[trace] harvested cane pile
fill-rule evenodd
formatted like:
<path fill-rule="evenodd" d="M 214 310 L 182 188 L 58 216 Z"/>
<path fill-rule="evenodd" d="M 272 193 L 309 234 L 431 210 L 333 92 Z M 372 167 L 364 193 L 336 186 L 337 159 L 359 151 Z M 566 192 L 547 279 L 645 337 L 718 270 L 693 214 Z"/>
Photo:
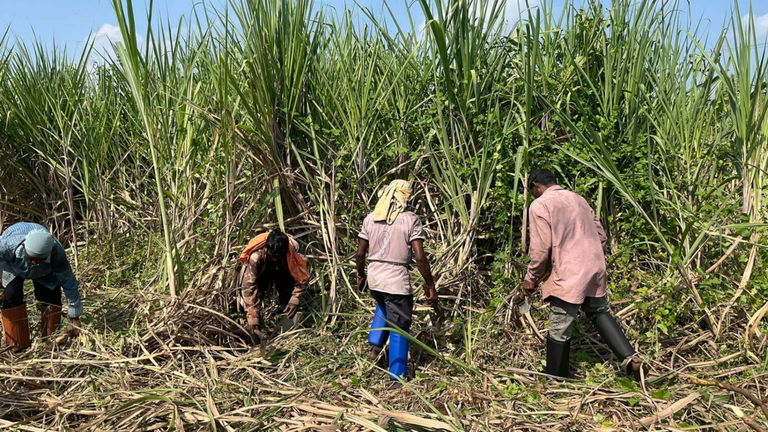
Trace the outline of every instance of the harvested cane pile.
<path fill-rule="evenodd" d="M 84 334 L 75 341 L 36 339 L 32 348 L 19 356 L 3 352 L 0 391 L 0 428 L 28 431 L 63 430 L 180 430 L 382 431 L 391 430 L 725 430 L 768 430 L 768 373 L 756 366 L 761 361 L 740 342 L 746 321 L 733 314 L 730 330 L 715 343 L 710 332 L 693 323 L 675 339 L 659 339 L 645 351 L 650 369 L 640 384 L 620 376 L 607 350 L 587 326 L 575 342 L 576 377 L 566 382 L 553 381 L 539 374 L 543 350 L 536 324 L 545 322 L 544 306 L 535 302 L 531 317 L 518 316 L 512 300 L 492 311 L 470 305 L 466 299 L 457 299 L 463 308 L 437 314 L 418 306 L 414 333 L 421 343 L 413 352 L 414 378 L 404 389 L 391 387 L 381 366 L 365 360 L 365 331 L 370 313 L 359 308 L 343 316 L 334 326 L 313 323 L 311 314 L 304 320 L 305 326 L 276 335 L 263 346 L 251 346 L 229 301 L 237 287 L 237 269 L 213 266 L 193 281 L 198 287 L 173 300 L 144 289 L 95 288 L 87 285 L 103 278 L 104 269 L 89 267 L 83 271 L 91 312 Z M 614 304 L 624 324 L 640 325 L 634 304 Z"/>

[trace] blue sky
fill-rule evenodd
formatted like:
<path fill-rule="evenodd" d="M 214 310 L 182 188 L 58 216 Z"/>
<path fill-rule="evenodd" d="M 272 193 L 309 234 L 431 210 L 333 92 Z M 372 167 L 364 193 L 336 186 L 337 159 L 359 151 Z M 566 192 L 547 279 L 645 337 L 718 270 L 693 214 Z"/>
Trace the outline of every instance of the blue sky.
<path fill-rule="evenodd" d="M 103 40 L 116 37 L 117 31 L 111 0 L 0 0 L 0 31 L 9 28 L 13 37 L 28 42 L 37 38 L 49 46 L 54 39 L 58 45 L 65 44 L 71 49 L 81 49 L 89 35 L 94 35 Z M 692 15 L 695 19 L 702 18 L 713 33 L 717 33 L 732 7 L 732 0 L 690 0 Z M 175 22 L 183 15 L 189 13 L 196 1 L 190 0 L 155 0 L 155 10 Z M 354 8 L 358 5 L 369 8 L 375 13 L 384 14 L 381 0 L 315 0 L 319 4 L 338 11 L 344 8 L 345 4 Z M 753 0 L 753 8 L 762 37 L 768 36 L 768 0 Z M 395 15 L 405 20 L 406 3 L 416 0 L 390 0 Z M 145 0 L 135 0 L 136 5 L 143 10 L 137 12 L 137 17 L 143 17 Z M 750 0 L 739 0 L 743 14 L 748 11 Z M 212 0 L 219 3 L 224 0 Z M 513 4 L 517 0 L 508 0 Z M 415 5 L 414 10 L 420 9 Z"/>

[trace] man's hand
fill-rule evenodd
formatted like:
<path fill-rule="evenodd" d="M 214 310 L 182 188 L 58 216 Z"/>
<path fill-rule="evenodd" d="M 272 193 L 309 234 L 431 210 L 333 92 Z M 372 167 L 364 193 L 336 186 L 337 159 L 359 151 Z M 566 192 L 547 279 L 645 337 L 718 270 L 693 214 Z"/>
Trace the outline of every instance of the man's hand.
<path fill-rule="evenodd" d="M 358 276 L 357 281 L 357 286 L 359 291 L 364 293 L 367 289 L 367 277 L 365 276 Z"/>
<path fill-rule="evenodd" d="M 535 284 L 531 281 L 525 280 L 522 287 L 524 293 L 527 297 L 535 293 L 536 288 Z"/>
<path fill-rule="evenodd" d="M 245 328 L 248 333 L 252 335 L 258 334 L 261 330 L 262 325 L 261 318 L 261 310 L 253 307 L 246 307 L 246 324 Z"/>
<path fill-rule="evenodd" d="M 245 328 L 248 334 L 253 335 L 257 335 L 257 336 L 261 335 L 262 331 L 262 326 L 261 322 L 255 322 L 257 323 L 250 324 L 246 324 Z"/>
<path fill-rule="evenodd" d="M 283 311 L 289 319 L 293 319 L 296 314 L 298 310 L 298 303 L 294 303 L 290 302 L 288 304 Z"/>
<path fill-rule="evenodd" d="M 425 300 L 430 303 L 433 307 L 437 306 L 438 300 L 438 294 L 435 287 L 433 286 L 425 286 Z"/>
<path fill-rule="evenodd" d="M 65 330 L 66 335 L 71 338 L 75 338 L 75 337 L 79 336 L 82 325 L 79 318 L 70 318 L 70 321 Z"/>

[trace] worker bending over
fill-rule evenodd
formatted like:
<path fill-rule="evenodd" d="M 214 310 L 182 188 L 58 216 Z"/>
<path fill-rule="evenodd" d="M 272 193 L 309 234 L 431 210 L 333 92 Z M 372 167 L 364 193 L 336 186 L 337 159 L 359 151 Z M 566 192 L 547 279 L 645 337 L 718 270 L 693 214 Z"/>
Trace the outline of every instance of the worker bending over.
<path fill-rule="evenodd" d="M 562 377 L 569 377 L 569 361 L 570 341 L 576 317 L 580 308 L 594 324 L 598 332 L 621 362 L 628 374 L 638 377 L 642 364 L 623 332 L 611 314 L 606 296 L 605 232 L 595 213 L 584 198 L 557 185 L 553 174 L 549 170 L 539 169 L 531 173 L 528 183 L 528 188 L 535 198 L 529 209 L 530 246 L 529 253 L 531 259 L 523 284 L 524 293 L 531 295 L 542 280 L 542 298 L 550 304 L 549 336 L 547 340 L 546 373 Z"/>
<path fill-rule="evenodd" d="M 297 242 L 278 229 L 261 234 L 252 239 L 240 256 L 240 260 L 247 263 L 242 282 L 242 296 L 245 306 L 247 321 L 247 328 L 251 334 L 260 334 L 262 327 L 262 304 L 266 294 L 274 288 L 277 292 L 278 302 L 282 311 L 291 319 L 296 315 L 304 289 L 309 280 L 309 273 L 306 259 L 299 254 Z"/>
<path fill-rule="evenodd" d="M 6 343 L 16 353 L 31 346 L 28 315 L 23 292 L 24 280 L 32 280 L 37 307 L 41 314 L 40 332 L 42 337 L 46 337 L 54 333 L 60 324 L 62 305 L 62 289 L 67 299 L 69 323 L 65 331 L 69 337 L 78 336 L 81 325 L 79 318 L 83 313 L 83 306 L 80 295 L 79 287 L 63 247 L 43 226 L 34 223 L 20 222 L 10 226 L 0 236 L 0 271 L 2 275 L 3 298 L 1 314 Z"/>

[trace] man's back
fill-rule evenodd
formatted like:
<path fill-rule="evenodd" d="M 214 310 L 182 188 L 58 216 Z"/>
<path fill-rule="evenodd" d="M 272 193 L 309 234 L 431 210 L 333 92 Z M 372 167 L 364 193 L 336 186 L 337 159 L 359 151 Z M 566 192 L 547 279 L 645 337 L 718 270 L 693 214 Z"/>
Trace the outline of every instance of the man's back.
<path fill-rule="evenodd" d="M 549 255 L 551 274 L 542 287 L 544 298 L 552 295 L 572 303 L 581 303 L 585 296 L 598 297 L 605 295 L 605 259 L 603 251 L 605 236 L 602 226 L 595 218 L 594 212 L 585 199 L 575 193 L 564 190 L 557 185 L 546 190 L 530 207 L 531 247 L 532 260 L 546 260 L 545 255 Z"/>
<path fill-rule="evenodd" d="M 13 250 L 26 239 L 25 238 L 28 233 L 34 230 L 46 230 L 45 227 L 35 223 L 25 222 L 18 222 L 11 225 L 5 230 L 0 233 L 0 247 Z"/>
<path fill-rule="evenodd" d="M 374 222 L 372 213 L 365 218 L 359 237 L 369 241 L 368 262 L 368 279 L 369 287 L 373 290 L 395 294 L 406 295 L 411 293 L 408 270 L 406 266 L 411 263 L 411 241 L 418 239 L 425 239 L 422 223 L 417 215 L 410 211 L 406 211 L 399 214 L 391 225 L 384 222 Z"/>
<path fill-rule="evenodd" d="M 419 217 L 412 212 L 407 211 L 399 214 L 391 225 L 384 222 L 374 222 L 372 213 L 365 218 L 362 233 L 369 242 L 369 261 L 383 261 L 401 264 L 409 264 L 411 260 L 410 242 L 417 238 L 424 239 L 423 229 Z"/>
<path fill-rule="evenodd" d="M 62 245 L 56 239 L 50 256 L 46 261 L 34 267 L 33 273 L 28 273 L 29 269 L 24 259 L 24 250 L 19 247 L 24 241 L 28 233 L 32 231 L 43 230 L 47 231 L 46 228 L 39 224 L 27 222 L 19 222 L 10 226 L 0 234 L 0 269 L 10 273 L 3 276 L 7 282 L 14 276 L 20 276 L 35 279 L 48 275 L 52 272 L 67 272 L 70 270 L 69 263 Z"/>

